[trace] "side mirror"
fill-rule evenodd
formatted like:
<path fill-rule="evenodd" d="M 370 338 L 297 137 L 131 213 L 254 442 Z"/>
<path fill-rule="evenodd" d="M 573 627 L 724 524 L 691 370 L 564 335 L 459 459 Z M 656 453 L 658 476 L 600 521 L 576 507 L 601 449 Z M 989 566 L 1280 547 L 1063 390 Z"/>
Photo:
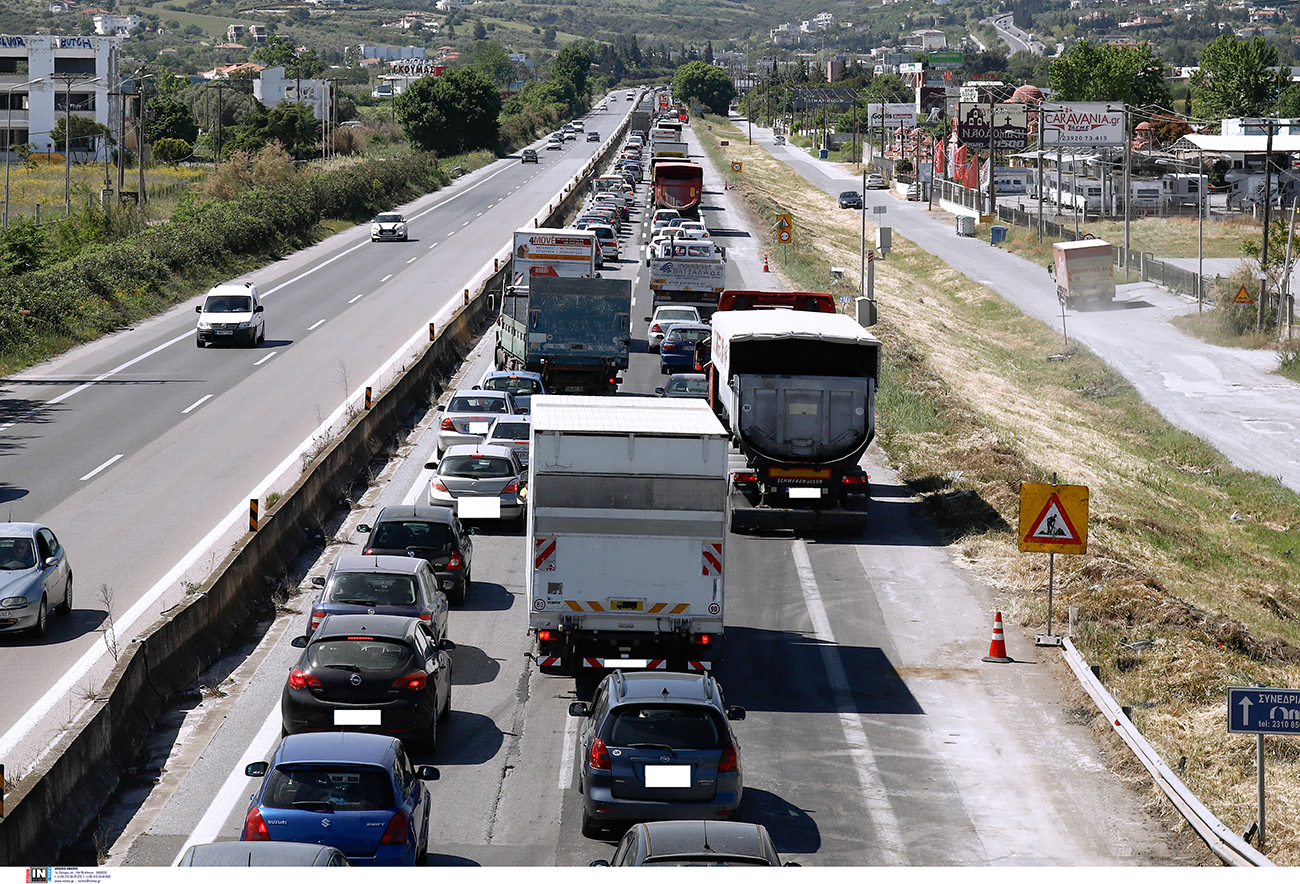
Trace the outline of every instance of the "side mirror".
<path fill-rule="evenodd" d="M 440 650 L 451 652 L 450 651 L 456 650 L 456 646 L 454 642 L 448 639 L 441 639 L 438 646 Z"/>
<path fill-rule="evenodd" d="M 590 703 L 579 701 L 575 701 L 570 703 L 568 712 L 571 717 L 589 717 L 592 711 Z"/>
<path fill-rule="evenodd" d="M 323 587 L 326 583 L 326 578 L 318 576 L 313 578 L 312 578 L 311 582 L 313 586 Z"/>
<path fill-rule="evenodd" d="M 300 636 L 296 636 L 291 642 L 291 646 L 298 648 L 305 648 L 309 642 L 309 638 L 304 635 Z"/>
<path fill-rule="evenodd" d="M 249 763 L 245 768 L 245 775 L 249 777 L 263 777 L 269 769 L 269 764 L 264 761 Z"/>
<path fill-rule="evenodd" d="M 595 860 L 589 863 L 589 867 L 610 867 L 609 861 L 603 860 Z"/>
<path fill-rule="evenodd" d="M 655 388 L 655 394 L 663 397 L 666 388 L 660 387 Z"/>
<path fill-rule="evenodd" d="M 436 470 L 438 465 L 438 461 L 431 461 L 425 463 L 424 468 L 427 470 Z"/>
<path fill-rule="evenodd" d="M 478 527 L 470 527 L 467 532 L 471 535 L 477 535 L 480 530 Z"/>
<path fill-rule="evenodd" d="M 746 711 L 743 707 L 737 706 L 732 706 L 727 708 L 727 718 L 734 721 L 745 720 L 746 716 Z"/>
<path fill-rule="evenodd" d="M 254 312 L 256 313 L 260 313 L 264 312 L 264 308 L 263 305 L 258 304 L 255 308 Z"/>
<path fill-rule="evenodd" d="M 471 387 L 472 390 L 478 390 L 482 389 L 481 385 L 476 384 Z"/>
<path fill-rule="evenodd" d="M 651 321 L 652 317 L 648 316 L 646 316 L 645 318 L 644 316 L 644 321 L 649 322 Z"/>
<path fill-rule="evenodd" d="M 370 533 L 372 528 L 368 525 L 363 524 L 357 526 L 356 531 L 360 533 Z"/>
<path fill-rule="evenodd" d="M 445 411 L 445 405 L 441 404 L 439 404 L 435 406 L 435 410 L 438 411 Z"/>
<path fill-rule="evenodd" d="M 440 779 L 440 773 L 438 768 L 430 765 L 422 765 L 416 768 L 416 774 L 418 779 L 428 781 L 435 781 Z"/>
<path fill-rule="evenodd" d="M 195 312 L 199 314 L 203 313 L 203 309 L 201 305 L 195 307 Z"/>

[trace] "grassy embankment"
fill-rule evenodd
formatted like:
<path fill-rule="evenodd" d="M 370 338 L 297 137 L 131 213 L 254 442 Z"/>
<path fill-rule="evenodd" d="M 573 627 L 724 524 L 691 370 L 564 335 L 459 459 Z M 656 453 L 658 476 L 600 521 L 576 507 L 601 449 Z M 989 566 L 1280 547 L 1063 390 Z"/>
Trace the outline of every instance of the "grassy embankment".
<path fill-rule="evenodd" d="M 1020 481 L 1050 481 L 1090 486 L 1089 554 L 1056 558 L 1056 610 L 1078 607 L 1077 644 L 1164 759 L 1175 768 L 1186 757 L 1183 778 L 1230 829 L 1242 832 L 1253 818 L 1255 801 L 1254 739 L 1226 734 L 1226 688 L 1245 684 L 1300 688 L 1300 591 L 1296 585 L 1300 497 L 1273 479 L 1237 469 L 1211 446 L 1165 422 L 1121 376 L 1084 348 L 1062 351 L 1059 332 L 1019 312 L 990 290 L 895 234 L 894 250 L 875 272 L 885 361 L 878 405 L 881 446 L 904 479 L 923 497 L 963 563 L 996 588 L 1003 612 L 1024 627 L 1043 628 L 1046 616 L 1047 556 L 1018 553 L 1015 535 Z M 824 195 L 758 147 L 749 147 L 726 120 L 711 117 L 712 132 L 698 132 L 718 165 L 742 159 L 745 171 L 737 189 L 769 229 L 779 211 L 793 213 L 798 239 L 778 268 L 794 287 L 825 290 L 828 266 L 848 267 L 845 292 L 856 294 L 860 227 Z M 1300 862 L 1300 744 L 1289 738 L 1267 738 L 1269 856 L 1283 865 Z M 1109 724 L 1094 715 L 1093 728 L 1100 738 L 1114 741 Z M 1129 762 L 1121 773 L 1143 783 L 1146 774 Z"/>

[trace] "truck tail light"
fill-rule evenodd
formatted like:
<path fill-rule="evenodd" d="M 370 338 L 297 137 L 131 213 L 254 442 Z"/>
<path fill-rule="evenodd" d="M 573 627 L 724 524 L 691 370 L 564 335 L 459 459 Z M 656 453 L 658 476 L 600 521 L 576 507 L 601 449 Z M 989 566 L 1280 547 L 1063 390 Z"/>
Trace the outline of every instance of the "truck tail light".
<path fill-rule="evenodd" d="M 734 773 L 738 771 L 738 756 L 733 742 L 729 742 L 723 750 L 717 769 L 719 774 L 726 773 Z"/>
<path fill-rule="evenodd" d="M 610 770 L 610 761 L 608 751 L 605 743 L 601 739 L 596 738 L 591 745 L 588 758 L 588 763 L 591 768 L 595 770 Z"/>
<path fill-rule="evenodd" d="M 692 641 L 696 644 L 709 646 L 712 642 L 712 634 L 704 633 L 702 634 L 697 634 L 692 637 Z"/>
<path fill-rule="evenodd" d="M 537 631 L 537 637 L 540 642 L 548 642 L 558 637 L 558 635 L 551 630 L 547 629 Z"/>
<path fill-rule="evenodd" d="M 732 473 L 733 481 L 737 483 L 750 483 L 757 482 L 758 478 L 756 472 L 749 470 L 740 470 Z"/>
<path fill-rule="evenodd" d="M 869 483 L 869 477 L 865 474 L 847 474 L 842 479 L 842 484 L 849 485 L 864 485 Z"/>
<path fill-rule="evenodd" d="M 300 668 L 295 668 L 289 673 L 288 683 L 290 688 L 294 690 L 300 690 L 306 688 L 322 686 L 319 678 L 308 672 Z"/>
<path fill-rule="evenodd" d="M 463 561 L 461 557 L 458 553 L 453 553 L 446 566 L 447 570 L 459 570 L 463 569 Z"/>
<path fill-rule="evenodd" d="M 380 846 L 402 846 L 407 844 L 408 838 L 409 817 L 406 811 L 400 809 L 395 812 L 386 829 L 380 842 Z"/>
<path fill-rule="evenodd" d="M 399 689 L 415 691 L 422 691 L 427 687 L 428 679 L 428 675 L 423 669 L 415 672 L 404 675 L 394 680 L 392 687 Z"/>
<path fill-rule="evenodd" d="M 243 836 L 243 841 L 271 841 L 267 826 L 257 807 L 253 807 L 247 812 Z"/>

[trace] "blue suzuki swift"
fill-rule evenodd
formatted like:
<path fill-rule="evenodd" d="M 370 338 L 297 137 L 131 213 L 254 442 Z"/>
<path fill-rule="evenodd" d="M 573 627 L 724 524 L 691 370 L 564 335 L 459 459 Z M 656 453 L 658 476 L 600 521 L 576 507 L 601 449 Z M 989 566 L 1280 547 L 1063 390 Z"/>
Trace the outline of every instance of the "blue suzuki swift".
<path fill-rule="evenodd" d="M 423 865 L 428 851 L 430 800 L 424 781 L 438 779 L 438 770 L 431 766 L 413 767 L 398 739 L 370 733 L 340 732 L 289 735 L 280 742 L 270 762 L 254 762 L 245 768 L 246 775 L 263 779 L 248 808 L 241 841 L 282 841 L 320 844 L 339 848 L 353 865 Z"/>

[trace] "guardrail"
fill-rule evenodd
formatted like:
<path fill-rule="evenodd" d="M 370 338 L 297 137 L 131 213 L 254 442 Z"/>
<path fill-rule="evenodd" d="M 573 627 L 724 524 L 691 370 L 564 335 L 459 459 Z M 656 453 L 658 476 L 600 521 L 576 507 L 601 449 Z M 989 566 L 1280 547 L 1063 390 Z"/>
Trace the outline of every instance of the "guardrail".
<path fill-rule="evenodd" d="M 1271 861 L 1220 822 L 1187 788 L 1138 731 L 1118 703 L 1102 685 L 1071 640 L 1064 640 L 1064 658 L 1082 685 L 1136 757 L 1146 768 L 1155 782 L 1211 850 L 1227 864 L 1235 866 L 1274 866 Z"/>

